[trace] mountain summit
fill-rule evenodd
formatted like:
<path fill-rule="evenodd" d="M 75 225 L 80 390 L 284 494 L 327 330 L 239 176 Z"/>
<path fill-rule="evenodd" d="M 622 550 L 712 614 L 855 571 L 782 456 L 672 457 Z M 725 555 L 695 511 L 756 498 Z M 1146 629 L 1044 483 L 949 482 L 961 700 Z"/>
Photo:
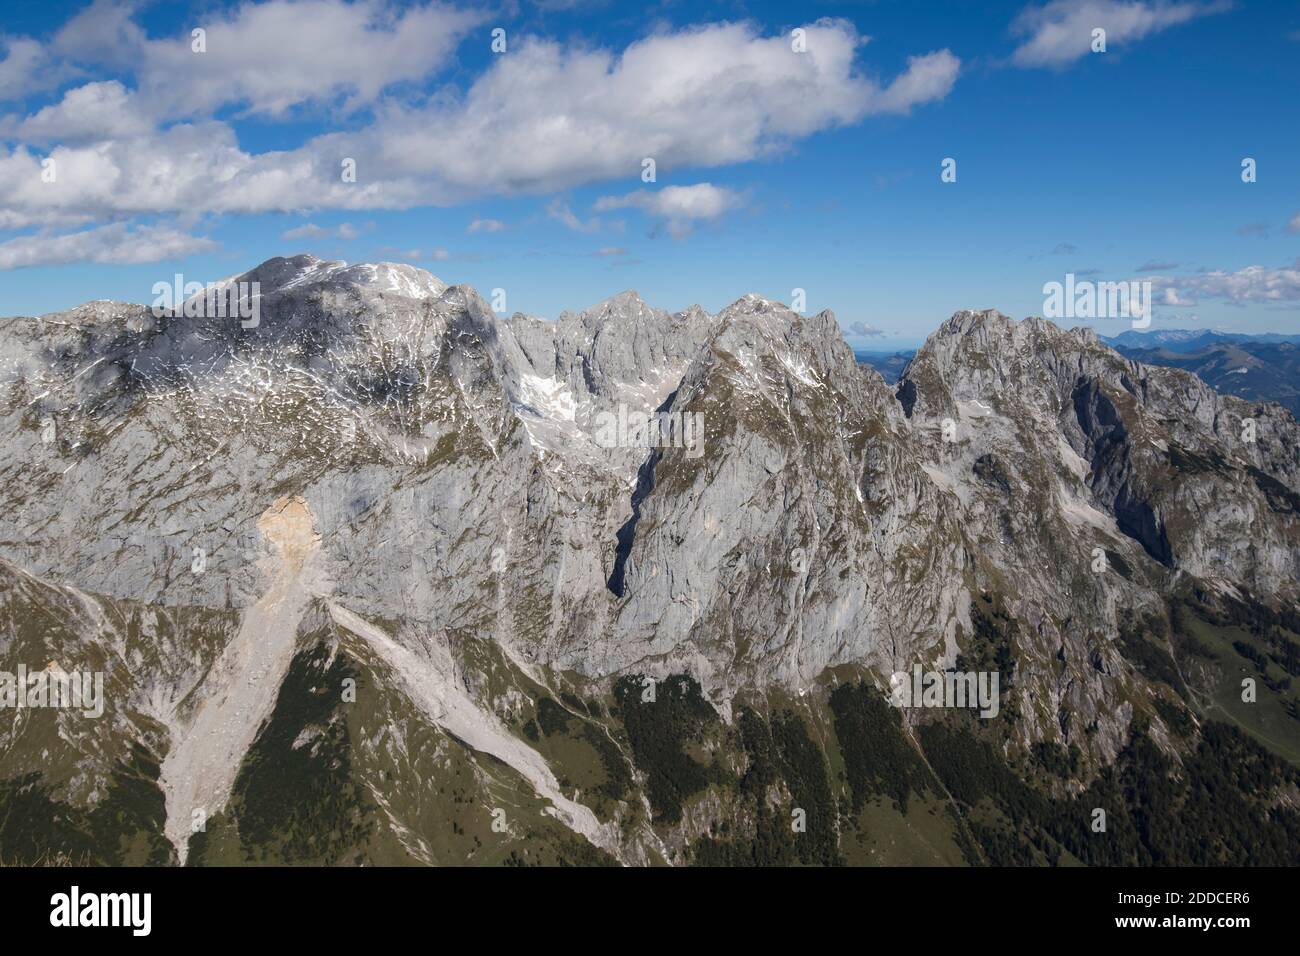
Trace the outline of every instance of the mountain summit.
<path fill-rule="evenodd" d="M 1294 739 L 1300 545 L 1300 424 L 1281 407 L 1219 395 L 1190 373 L 1126 360 L 1088 331 L 986 311 L 956 313 L 925 342 L 893 388 L 857 364 L 831 313 L 808 316 L 750 294 L 717 313 L 656 310 L 629 291 L 553 322 L 496 314 L 478 293 L 402 264 L 353 265 L 301 256 L 271 260 L 226 283 L 258 283 L 258 323 L 106 302 L 0 324 L 3 504 L 0 515 L 0 657 L 6 670 L 53 661 L 106 675 L 104 718 L 48 709 L 0 731 L 4 800 L 48 801 L 76 824 L 0 850 L 48 849 L 151 862 L 528 860 L 720 861 L 767 832 L 775 858 L 833 863 L 867 855 L 886 816 L 902 827 L 910 795 L 945 821 L 929 862 L 983 862 L 1021 841 L 1034 861 L 1136 862 L 1167 846 L 1123 829 L 1104 851 L 1073 837 L 1085 796 L 1139 759 L 1197 774 L 1229 746 L 1258 754 L 1267 781 L 1238 808 L 1258 826 L 1215 845 L 1225 860 L 1275 827 L 1295 827 L 1295 769 L 1270 741 Z M 912 670 L 997 674 L 1001 699 L 993 718 L 886 705 L 890 687 Z M 1019 786 L 1042 807 L 1028 831 L 1002 838 L 988 815 Z M 954 746 L 1006 775 L 984 802 L 955 776 Z M 1258 655 L 1259 722 L 1232 702 L 1241 656 Z M 804 808 L 821 828 L 806 841 L 770 835 L 772 808 Z M 1112 811 L 1123 822 L 1140 815 L 1119 796 Z M 497 810 L 516 842 L 501 841 Z"/>

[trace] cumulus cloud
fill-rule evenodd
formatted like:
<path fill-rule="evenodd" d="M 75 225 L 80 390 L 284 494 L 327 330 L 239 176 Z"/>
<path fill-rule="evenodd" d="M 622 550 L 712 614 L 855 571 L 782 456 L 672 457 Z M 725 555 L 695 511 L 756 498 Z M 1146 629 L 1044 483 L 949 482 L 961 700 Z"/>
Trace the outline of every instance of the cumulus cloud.
<path fill-rule="evenodd" d="M 93 82 L 67 91 L 60 102 L 46 107 L 21 122 L 17 128 L 17 135 L 30 142 L 81 142 L 143 136 L 152 133 L 153 125 L 136 107 L 134 93 L 115 80 L 103 82 Z"/>
<path fill-rule="evenodd" d="M 0 244 L 0 271 L 30 266 L 89 262 L 113 264 L 137 264 L 167 260 L 210 251 L 219 248 L 216 243 L 206 238 L 193 236 L 166 225 L 132 226 L 125 223 L 115 223 L 79 232 L 59 235 L 40 234 L 15 238 Z"/>
<path fill-rule="evenodd" d="M 864 72 L 859 57 L 866 40 L 845 20 L 821 20 L 806 27 L 806 53 L 793 52 L 788 33 L 766 36 L 750 23 L 720 23 L 658 31 L 619 50 L 512 35 L 509 57 L 497 57 L 465 88 L 416 93 L 411 84 L 434 76 L 484 15 L 435 1 L 403 9 L 384 0 L 272 0 L 243 3 L 195 22 L 206 31 L 206 53 L 193 52 L 190 37 L 150 38 L 136 20 L 137 3 L 97 0 L 46 41 L 22 38 L 0 41 L 0 96 L 25 96 L 89 66 L 101 67 L 100 78 L 65 90 L 59 99 L 30 115 L 0 117 L 0 230 L 77 226 L 147 215 L 184 217 L 339 209 L 396 209 L 461 203 L 478 197 L 559 192 L 594 182 L 639 178 L 643 158 L 654 157 L 661 175 L 678 167 L 727 165 L 778 153 L 812 134 L 881 113 L 901 114 L 948 95 L 961 64 L 947 49 L 911 57 L 899 75 L 879 79 Z M 295 148 L 254 151 L 241 146 L 230 118 L 253 114 L 279 121 L 297 107 L 324 106 L 372 110 L 356 128 L 314 136 Z M 650 198 L 626 199 L 681 236 L 710 213 L 701 187 L 669 187 Z M 600 218 L 584 219 L 559 200 L 547 212 L 570 228 L 587 233 L 602 228 Z M 470 231 L 493 232 L 495 219 L 471 222 Z M 342 180 L 342 164 L 355 163 L 356 182 Z M 45 160 L 53 160 L 54 180 L 41 176 Z"/>
<path fill-rule="evenodd" d="M 639 173 L 643 157 L 655 157 L 660 171 L 687 165 L 712 166 L 740 162 L 782 149 L 801 137 L 878 112 L 899 112 L 945 95 L 959 67 L 947 52 L 912 58 L 906 71 L 885 87 L 859 74 L 854 61 L 863 40 L 846 22 L 823 21 L 808 27 L 807 53 L 792 53 L 788 36 L 762 37 L 748 24 L 718 24 L 657 34 L 628 46 L 621 54 L 525 38 L 499 58 L 460 97 L 445 93 L 413 106 L 383 100 L 372 123 L 356 131 L 318 136 L 295 150 L 244 152 L 227 122 L 204 118 L 139 132 L 153 116 L 160 83 L 144 78 L 134 93 L 111 81 L 71 91 L 56 105 L 29 118 L 31 135 L 66 136 L 50 153 L 60 165 L 58 188 L 42 188 L 38 157 L 24 144 L 0 156 L 0 205 L 10 210 L 10 226 L 75 212 L 102 218 L 143 213 L 261 212 L 325 208 L 406 208 L 419 205 L 446 205 L 479 196 L 551 191 Z M 280 66 L 271 66 L 271 79 L 231 67 L 243 79 L 214 82 L 202 101 L 214 105 L 241 99 L 272 114 L 321 90 L 351 86 L 364 98 L 382 87 L 383 78 L 363 81 L 314 49 L 313 55 L 332 73 L 328 82 L 313 72 L 280 85 Z M 357 182 L 342 183 L 339 164 L 347 158 L 357 162 Z M 263 21 L 242 7 L 229 16 L 234 25 Z M 186 57 L 213 57 L 223 34 L 210 31 L 207 54 L 184 53 Z M 111 121 L 93 116 L 95 102 L 114 104 Z M 297 0 L 334 11 L 335 0 Z"/>
<path fill-rule="evenodd" d="M 1152 287 L 1159 303 L 1171 306 L 1192 306 L 1203 300 L 1217 300 L 1232 304 L 1291 302 L 1300 300 L 1300 258 L 1290 265 L 1276 268 L 1254 265 L 1232 272 L 1217 270 L 1200 272 L 1190 276 L 1152 278 Z"/>
<path fill-rule="evenodd" d="M 688 186 L 670 186 L 657 190 L 639 190 L 620 196 L 608 196 L 598 199 L 594 208 L 599 211 L 627 208 L 636 208 L 653 217 L 663 220 L 670 234 L 675 238 L 680 238 L 690 233 L 699 220 L 715 220 L 725 213 L 745 205 L 745 197 L 736 191 L 705 182 Z"/>
<path fill-rule="evenodd" d="M 1287 227 L 1287 231 L 1291 233 L 1300 233 L 1300 212 L 1298 212 L 1289 220 Z"/>
<path fill-rule="evenodd" d="M 1029 7 L 1020 12 L 1012 24 L 1012 34 L 1023 39 L 1010 58 L 1014 64 L 1024 67 L 1062 67 L 1091 53 L 1092 31 L 1097 28 L 1105 29 L 1107 46 L 1135 41 L 1173 26 L 1228 9 L 1226 2 L 1173 2 L 1169 0 L 1053 0 L 1043 6 Z"/>
<path fill-rule="evenodd" d="M 133 69 L 140 97 L 152 115 L 162 118 L 202 116 L 226 105 L 242 106 L 249 113 L 279 117 L 298 104 L 343 102 L 344 109 L 372 104 L 387 87 L 424 78 L 447 63 L 459 39 L 487 15 L 432 2 L 403 9 L 382 0 L 271 0 L 261 3 L 246 2 L 225 12 L 195 18 L 194 28 L 204 30 L 201 53 L 189 31 L 178 37 L 151 40 L 134 21 L 132 8 L 100 0 L 68 23 L 55 39 L 53 51 L 74 60 Z"/>
<path fill-rule="evenodd" d="M 138 0 L 95 0 L 92 4 L 73 16 L 55 35 L 47 55 L 86 64 L 121 68 L 130 67 L 147 44 L 147 35 L 134 19 L 141 4 Z"/>
<path fill-rule="evenodd" d="M 1140 273 L 1169 271 L 1178 268 L 1179 263 L 1156 260 L 1149 260 L 1137 267 L 1136 271 Z"/>
<path fill-rule="evenodd" d="M 621 54 L 527 38 L 491 66 L 459 101 L 388 112 L 371 132 L 383 135 L 378 151 L 393 175 L 429 176 L 450 189 L 477 192 L 487 186 L 499 192 L 556 191 L 587 182 L 639 174 L 643 158 L 654 157 L 660 171 L 690 165 L 712 166 L 754 159 L 822 129 L 858 121 L 870 113 L 899 112 L 946 95 L 957 73 L 958 60 L 946 51 L 912 59 L 906 72 L 885 88 L 857 73 L 854 59 L 863 41 L 852 26 L 842 21 L 822 21 L 807 28 L 807 53 L 792 53 L 788 36 L 762 37 L 749 24 L 718 24 L 657 34 L 628 46 Z"/>
<path fill-rule="evenodd" d="M 30 38 L 15 38 L 7 41 L 0 36 L 0 50 L 5 54 L 0 60 L 0 102 L 19 99 L 27 95 L 57 86 L 63 74 L 63 70 L 52 67 L 46 60 L 44 47 L 40 42 Z"/>
<path fill-rule="evenodd" d="M 55 146 L 42 155 L 21 144 L 7 154 L 0 150 L 0 208 L 7 210 L 6 229 L 82 217 L 109 219 L 149 213 L 179 213 L 288 211 L 323 206 L 363 205 L 373 190 L 339 181 L 337 162 L 331 170 L 306 153 L 273 153 L 252 156 L 239 149 L 233 129 L 223 123 L 212 121 L 195 124 L 180 124 L 146 135 Z M 44 159 L 53 160 L 52 179 L 42 177 Z"/>
<path fill-rule="evenodd" d="M 68 20 L 48 44 L 26 36 L 10 40 L 0 66 L 0 101 L 19 98 L 54 86 L 90 66 L 132 74 L 139 111 L 158 122 L 206 116 L 231 105 L 247 113 L 279 118 L 296 106 L 326 104 L 347 110 L 374 104 L 389 87 L 426 79 L 449 63 L 457 44 L 468 31 L 486 21 L 486 13 L 434 2 L 403 8 L 388 0 L 272 0 L 244 3 L 223 12 L 195 19 L 194 28 L 203 30 L 202 51 L 189 31 L 179 36 L 152 38 L 134 21 L 140 3 L 98 0 Z"/>

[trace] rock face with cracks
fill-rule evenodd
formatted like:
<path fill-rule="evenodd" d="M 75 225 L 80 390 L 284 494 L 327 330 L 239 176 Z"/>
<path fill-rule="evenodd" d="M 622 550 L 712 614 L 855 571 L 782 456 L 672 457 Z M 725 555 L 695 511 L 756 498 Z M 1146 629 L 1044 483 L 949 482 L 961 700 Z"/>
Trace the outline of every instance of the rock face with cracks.
<path fill-rule="evenodd" d="M 463 805 L 496 811 L 494 791 L 524 804 L 497 817 L 548 820 L 615 861 L 671 860 L 686 837 L 666 833 L 634 727 L 609 699 L 619 681 L 689 677 L 725 729 L 752 695 L 799 698 L 848 672 L 883 687 L 892 673 L 972 661 L 996 620 L 1005 654 L 1015 656 L 1015 700 L 1000 747 L 1009 755 L 1048 743 L 1080 751 L 1079 784 L 1117 759 L 1140 712 L 1173 753 L 1178 749 L 1152 708 L 1152 669 L 1134 666 L 1119 635 L 1133 615 L 1161 614 L 1180 588 L 1294 614 L 1300 567 L 1300 427 L 1286 410 L 1219 395 L 1191 374 L 1127 361 L 1089 331 L 984 312 L 958 312 L 933 334 L 893 388 L 856 362 L 830 312 L 808 317 L 751 294 L 713 315 L 697 307 L 670 315 L 628 292 L 554 322 L 495 314 L 476 292 L 404 265 L 345 265 L 302 256 L 269 261 L 231 282 L 259 283 L 259 322 L 154 314 L 141 306 L 99 301 L 58 315 L 0 320 L 1 564 L 9 598 L 5 664 L 52 648 L 107 667 L 115 700 L 104 728 L 78 728 L 62 713 L 45 749 L 80 768 L 50 775 L 51 798 L 93 809 L 130 753 L 156 762 L 165 838 L 185 863 L 200 822 L 243 815 L 279 729 L 300 718 L 282 690 L 300 668 L 353 668 L 371 703 L 320 690 L 320 711 L 287 745 L 289 755 L 372 769 L 371 797 L 346 811 L 375 859 L 392 832 L 412 857 L 448 860 L 420 830 L 422 809 L 396 806 L 384 782 L 425 789 L 429 774 L 464 774 Z M 604 769 L 584 787 L 561 735 L 576 735 Z M 53 623 L 39 639 L 25 635 L 12 616 L 38 603 Z M 677 430 L 685 420 L 702 424 L 690 443 Z"/>

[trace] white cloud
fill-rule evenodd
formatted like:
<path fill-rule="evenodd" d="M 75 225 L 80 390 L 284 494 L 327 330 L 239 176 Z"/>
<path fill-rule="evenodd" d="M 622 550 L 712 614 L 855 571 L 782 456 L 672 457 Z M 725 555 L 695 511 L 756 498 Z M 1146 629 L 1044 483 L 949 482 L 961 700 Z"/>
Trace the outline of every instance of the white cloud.
<path fill-rule="evenodd" d="M 248 112 L 278 117 L 299 104 L 332 103 L 343 97 L 347 108 L 369 105 L 390 85 L 422 79 L 447 63 L 459 39 L 487 15 L 432 2 L 403 9 L 382 0 L 270 0 L 260 3 L 245 2 L 227 12 L 197 17 L 192 26 L 205 31 L 205 51 L 195 52 L 190 30 L 168 39 L 149 39 L 131 19 L 131 11 L 101 1 L 70 22 L 57 36 L 54 47 L 72 60 L 130 66 L 136 77 L 139 95 L 152 115 L 163 118 L 204 116 L 225 105 L 243 105 Z"/>
<path fill-rule="evenodd" d="M 657 34 L 632 44 L 620 54 L 525 38 L 491 66 L 458 101 L 434 101 L 419 109 L 392 108 L 369 130 L 351 140 L 362 155 L 372 155 L 388 176 L 429 178 L 446 194 L 553 192 L 594 181 L 639 175 L 643 158 L 654 157 L 660 173 L 675 168 L 737 163 L 779 150 L 819 130 L 855 122 L 872 113 L 900 112 L 947 95 L 960 64 L 947 50 L 910 60 L 908 70 L 885 88 L 856 72 L 855 57 L 864 40 L 844 21 L 821 21 L 808 27 L 808 53 L 792 53 L 788 36 L 762 37 L 748 24 L 718 24 Z"/>
<path fill-rule="evenodd" d="M 1044 6 L 1025 8 L 1012 23 L 1012 34 L 1025 39 L 1012 55 L 1012 62 L 1023 67 L 1062 67 L 1091 53 L 1092 31 L 1097 27 L 1105 30 L 1108 51 L 1113 44 L 1135 41 L 1168 28 L 1228 8 L 1226 3 L 1171 2 L 1167 0 L 1053 0 Z"/>
<path fill-rule="evenodd" d="M 488 218 L 476 218 L 471 221 L 467 228 L 466 232 L 470 234 L 485 233 L 497 233 L 505 230 L 508 228 L 507 224 L 499 220 Z"/>
<path fill-rule="evenodd" d="M 1158 304 L 1174 307 L 1194 306 L 1197 301 L 1182 296 L 1176 286 L 1160 282 L 1158 293 Z"/>
<path fill-rule="evenodd" d="M 608 196 L 598 199 L 594 208 L 598 211 L 626 208 L 638 208 L 648 215 L 664 220 L 670 234 L 675 238 L 681 238 L 693 231 L 696 221 L 717 219 L 726 212 L 745 205 L 746 198 L 736 191 L 706 182 L 687 186 L 668 186 L 658 190 L 640 190 L 621 196 Z"/>
<path fill-rule="evenodd" d="M 50 45 L 50 55 L 89 64 L 118 67 L 131 67 L 147 43 L 146 34 L 133 20 L 140 3 L 135 0 L 95 0 L 92 4 L 75 15 L 58 31 Z"/>
<path fill-rule="evenodd" d="M 424 6 L 396 14 L 375 0 L 349 5 L 336 0 L 272 0 L 256 7 L 246 4 L 210 22 L 207 54 L 192 54 L 187 40 L 149 41 L 127 16 L 103 3 L 92 7 L 57 35 L 51 46 L 67 55 L 106 60 L 122 52 L 104 36 L 138 48 L 125 66 L 136 71 L 137 90 L 114 81 L 84 84 L 21 123 L 29 139 L 0 154 L 0 229 L 150 214 L 185 215 L 333 209 L 392 209 L 451 204 L 482 196 L 556 191 L 595 181 L 639 177 L 643 157 L 655 157 L 661 175 L 675 167 L 727 165 L 779 151 L 803 137 L 880 112 L 900 112 L 947 95 L 960 65 L 947 50 L 911 58 L 905 71 L 885 86 L 860 74 L 855 62 L 865 40 L 847 22 L 824 20 L 807 27 L 807 53 L 793 53 L 787 34 L 764 38 L 750 24 L 720 24 L 660 32 L 616 52 L 513 37 L 510 55 L 496 58 L 462 95 L 445 91 L 415 104 L 382 97 L 385 85 L 428 72 L 466 21 L 446 7 Z M 250 153 L 241 148 L 230 123 L 201 116 L 160 129 L 156 120 L 172 97 L 186 111 L 238 105 L 275 116 L 294 105 L 341 95 L 355 103 L 376 99 L 374 119 L 358 130 L 320 135 L 296 149 Z M 600 227 L 559 204 L 551 215 L 584 232 Z M 357 182 L 343 183 L 339 166 L 346 157 L 357 161 Z M 42 182 L 40 161 L 47 156 L 56 160 L 57 182 Z M 54 143 L 38 153 L 27 142 Z"/>
<path fill-rule="evenodd" d="M 559 222 L 571 230 L 584 233 L 590 233 L 598 231 L 602 225 L 598 216 L 584 221 L 574 213 L 569 203 L 561 198 L 557 197 L 547 204 L 547 213 L 550 218 Z"/>
<path fill-rule="evenodd" d="M 17 130 L 19 136 L 33 142 L 105 140 L 150 134 L 154 126 L 135 108 L 134 95 L 117 80 L 94 82 L 67 91 L 59 103 L 45 107 L 19 124 Z"/>
<path fill-rule="evenodd" d="M 1291 219 L 1286 227 L 1288 232 L 1293 233 L 1300 233 L 1300 212 L 1297 212 Z"/>
<path fill-rule="evenodd" d="M 282 240 L 291 241 L 303 239 L 329 239 L 352 240 L 357 238 L 359 233 L 350 223 L 344 223 L 332 229 L 318 226 L 311 223 L 307 223 L 302 226 L 287 230 L 279 236 Z"/>
<path fill-rule="evenodd" d="M 1254 265 L 1232 272 L 1220 270 L 1208 271 L 1181 277 L 1157 277 L 1152 279 L 1153 289 L 1163 304 L 1171 306 L 1194 306 L 1202 299 L 1221 300 L 1230 304 L 1243 304 L 1253 302 L 1288 302 L 1300 300 L 1300 258 L 1289 266 L 1274 268 Z"/>
<path fill-rule="evenodd" d="M 908 114 L 914 106 L 943 99 L 951 90 L 960 69 L 960 60 L 946 49 L 921 56 L 908 57 L 908 69 L 881 91 L 875 99 L 873 112 Z"/>
<path fill-rule="evenodd" d="M 156 212 L 196 214 L 206 212 L 253 212 L 271 209 L 290 210 L 328 202 L 329 192 L 312 181 L 324 178 L 307 157 L 273 153 L 253 158 L 238 148 L 233 131 L 224 123 L 212 122 L 194 125 L 182 124 L 146 135 L 55 147 L 42 156 L 21 145 L 7 155 L 0 151 L 0 206 L 8 211 L 7 226 L 11 228 L 74 217 L 112 218 Z M 46 158 L 53 159 L 54 181 L 43 180 L 41 161 Z"/>
<path fill-rule="evenodd" d="M 57 70 L 47 62 L 44 47 L 40 42 L 29 38 L 16 38 L 6 41 L 0 36 L 0 49 L 4 49 L 5 55 L 0 61 L 0 102 L 19 99 L 31 93 L 56 87 L 62 75 L 62 70 Z"/>
<path fill-rule="evenodd" d="M 140 3 L 98 0 L 66 22 L 48 45 L 27 36 L 10 40 L 0 66 L 0 102 L 54 87 L 84 66 L 108 67 L 132 74 L 141 112 L 156 121 L 204 117 L 223 107 L 242 106 L 247 113 L 279 117 L 300 104 L 341 104 L 345 110 L 373 104 L 389 86 L 426 79 L 449 62 L 457 44 L 470 29 L 485 22 L 488 14 L 434 2 L 403 8 L 387 0 L 277 0 L 245 2 L 227 11 L 197 18 L 192 26 L 205 31 L 203 52 L 195 52 L 190 31 L 163 39 L 150 39 L 133 18 Z"/>
<path fill-rule="evenodd" d="M 15 238 L 0 244 L 0 271 L 32 266 L 88 262 L 116 264 L 139 264 L 177 258 L 218 249 L 217 243 L 206 238 L 193 236 L 170 227 L 161 225 L 132 227 L 124 223 L 114 223 L 81 232 L 59 235 L 40 234 Z"/>

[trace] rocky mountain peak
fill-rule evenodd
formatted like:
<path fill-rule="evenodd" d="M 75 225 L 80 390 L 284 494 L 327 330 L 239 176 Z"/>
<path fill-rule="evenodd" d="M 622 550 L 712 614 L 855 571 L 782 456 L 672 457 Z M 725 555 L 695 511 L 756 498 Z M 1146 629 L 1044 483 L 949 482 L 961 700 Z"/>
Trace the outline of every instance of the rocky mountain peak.
<path fill-rule="evenodd" d="M 425 270 L 408 264 L 385 262 L 349 265 L 342 260 L 323 260 L 311 254 L 301 254 L 289 257 L 278 257 L 268 260 L 249 271 L 225 282 L 259 282 L 263 296 L 295 290 L 312 289 L 320 287 L 351 287 L 381 294 L 395 294 L 417 299 L 434 298 L 447 289 L 447 284 Z"/>
<path fill-rule="evenodd" d="M 167 316 L 156 328 L 132 329 L 141 308 L 94 302 L 65 314 L 0 322 L 0 350 L 12 360 L 0 379 L 0 572 L 12 592 L 57 604 L 71 634 L 33 652 L 42 664 L 80 646 L 114 662 L 121 741 L 142 739 L 161 759 L 173 842 L 184 843 L 184 807 L 226 794 L 256 729 L 245 717 L 268 714 L 300 641 L 381 671 L 386 704 L 504 762 L 564 815 L 566 825 L 603 846 L 619 844 L 558 783 L 533 745 L 558 725 L 531 737 L 508 716 L 548 681 L 578 681 L 594 695 L 633 675 L 689 675 L 710 714 L 763 694 L 824 696 L 847 673 L 875 688 L 915 664 L 944 671 L 968 660 L 1007 672 L 1000 746 L 1032 755 L 1040 743 L 1075 749 L 1087 773 L 1115 760 L 1137 713 L 1171 746 L 1146 653 L 1118 641 L 1132 615 L 1161 615 L 1178 589 L 1243 596 L 1292 614 L 1300 557 L 1300 426 L 1285 411 L 1218 395 L 1189 374 L 1126 360 L 1085 332 L 987 310 L 957 312 L 918 351 L 894 394 L 857 366 L 831 311 L 805 316 L 757 295 L 745 295 L 714 316 L 697 307 L 669 314 L 628 291 L 553 322 L 496 314 L 475 290 L 393 263 L 352 265 L 302 256 L 270 260 L 236 279 L 263 282 L 261 324 Z M 67 743 L 59 760 L 109 774 L 118 745 L 99 742 L 86 753 Z M 105 638 L 98 602 L 145 618 Z M 276 530 L 289 517 L 309 550 L 287 563 Z M 259 680 L 244 679 L 240 661 L 271 646 Z M 221 787 L 197 786 L 195 767 L 219 761 Z M 179 636 L 155 633 L 174 619 L 193 623 Z M 1114 573 L 1095 571 L 1099 550 Z M 200 741 L 230 741 L 218 754 Z"/>

